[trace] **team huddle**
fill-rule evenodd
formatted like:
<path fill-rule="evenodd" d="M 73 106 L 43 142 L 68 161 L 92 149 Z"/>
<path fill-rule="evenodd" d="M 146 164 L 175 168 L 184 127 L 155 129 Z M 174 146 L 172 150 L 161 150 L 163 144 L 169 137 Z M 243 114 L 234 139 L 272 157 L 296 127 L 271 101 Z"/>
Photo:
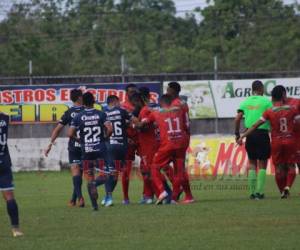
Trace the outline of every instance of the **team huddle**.
<path fill-rule="evenodd" d="M 124 205 L 130 204 L 129 187 L 131 172 L 137 154 L 141 159 L 139 167 L 143 182 L 143 186 L 141 204 L 186 204 L 193 203 L 194 199 L 191 191 L 189 178 L 185 165 L 186 153 L 190 143 L 189 106 L 178 96 L 182 88 L 178 82 L 169 82 L 167 92 L 161 96 L 158 103 L 152 103 L 149 89 L 145 87 L 139 88 L 133 84 L 129 84 L 126 88 L 126 99 L 122 104 L 117 96 L 113 95 L 108 96 L 106 105 L 101 111 L 94 108 L 95 100 L 94 95 L 89 92 L 84 93 L 79 89 L 71 90 L 70 95 L 73 105 L 63 115 L 52 133 L 50 143 L 45 150 L 45 155 L 48 156 L 57 138 L 65 126 L 69 126 L 68 133 L 69 139 L 68 148 L 73 184 L 73 192 L 68 205 L 84 207 L 85 203 L 82 193 L 83 178 L 87 179 L 87 187 L 90 200 L 94 210 L 99 210 L 98 187 L 103 185 L 105 189 L 105 195 L 101 201 L 102 205 L 108 207 L 113 205 L 113 193 L 117 185 L 118 180 L 121 179 Z M 252 95 L 240 104 L 235 122 L 235 129 L 236 141 L 240 146 L 246 137 L 246 150 L 249 158 L 248 183 L 251 199 L 263 199 L 265 195 L 264 191 L 268 159 L 271 157 L 276 169 L 275 179 L 283 199 L 288 198 L 296 176 L 296 165 L 300 166 L 300 100 L 287 97 L 286 89 L 282 86 L 276 86 L 272 91 L 272 102 L 264 96 L 264 86 L 259 80 L 252 83 Z M 0 112 L 0 188 L 7 205 L 7 211 L 11 222 L 13 235 L 17 237 L 23 235 L 19 228 L 19 217 L 18 208 L 13 191 L 14 187 L 11 166 L 11 161 L 7 144 L 9 116 Z M 240 122 L 244 119 L 246 131 L 240 135 Z M 268 135 L 271 129 L 271 141 Z"/>
<path fill-rule="evenodd" d="M 85 205 L 81 190 L 82 180 L 81 175 L 88 181 L 88 193 L 94 210 L 98 210 L 98 186 L 104 185 L 106 194 L 101 203 L 104 207 L 113 205 L 112 195 L 121 173 L 123 197 L 123 204 L 129 204 L 129 185 L 132 165 L 137 154 L 140 158 L 140 171 L 143 178 L 142 204 L 161 204 L 170 203 L 175 204 L 179 202 L 181 195 L 184 191 L 185 196 L 181 202 L 186 204 L 194 201 L 191 191 L 188 174 L 185 168 L 186 151 L 189 145 L 190 137 L 188 106 L 178 97 L 182 87 L 176 82 L 170 82 L 168 88 L 167 94 L 161 96 L 158 104 L 152 103 L 149 89 L 145 87 L 139 88 L 133 84 L 126 86 L 126 100 L 122 104 L 117 96 L 113 95 L 107 97 L 107 105 L 101 111 L 94 109 L 95 98 L 89 91 L 83 94 L 77 89 L 71 90 L 71 98 L 74 104 L 62 117 L 59 123 L 52 133 L 51 142 L 46 150 L 47 156 L 64 125 L 69 125 L 68 136 L 70 137 L 68 149 L 69 153 L 69 160 L 72 167 L 73 181 L 73 193 L 70 203 L 71 207 L 77 205 L 81 207 Z"/>

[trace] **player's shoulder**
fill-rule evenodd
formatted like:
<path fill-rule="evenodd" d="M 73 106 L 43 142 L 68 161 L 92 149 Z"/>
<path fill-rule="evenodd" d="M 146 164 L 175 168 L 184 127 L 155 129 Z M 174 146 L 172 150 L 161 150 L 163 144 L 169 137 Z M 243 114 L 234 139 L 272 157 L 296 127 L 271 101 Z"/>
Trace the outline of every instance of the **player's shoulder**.
<path fill-rule="evenodd" d="M 8 124 L 10 120 L 10 117 L 7 113 L 1 112 L 0 113 L 1 126 L 3 126 Z"/>

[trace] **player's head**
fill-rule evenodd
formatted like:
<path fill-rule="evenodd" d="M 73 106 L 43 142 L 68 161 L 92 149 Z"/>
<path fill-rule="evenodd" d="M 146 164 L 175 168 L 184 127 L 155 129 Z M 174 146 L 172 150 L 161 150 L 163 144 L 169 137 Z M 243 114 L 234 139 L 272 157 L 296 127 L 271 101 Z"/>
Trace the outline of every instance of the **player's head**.
<path fill-rule="evenodd" d="M 119 98 L 115 95 L 111 95 L 107 97 L 107 105 L 112 106 L 120 106 L 120 102 Z"/>
<path fill-rule="evenodd" d="M 70 99 L 71 99 L 73 103 L 80 103 L 81 105 L 82 101 L 82 97 L 83 95 L 81 90 L 79 89 L 72 89 L 70 92 Z"/>
<path fill-rule="evenodd" d="M 287 98 L 287 93 L 286 88 L 282 85 L 277 85 L 276 88 L 278 88 L 278 92 L 280 90 L 283 94 L 283 98 Z"/>
<path fill-rule="evenodd" d="M 138 88 L 137 87 L 135 84 L 128 84 L 125 89 L 126 93 L 129 99 L 130 97 L 130 96 L 137 92 L 138 92 Z"/>
<path fill-rule="evenodd" d="M 86 107 L 90 108 L 94 106 L 95 100 L 94 95 L 92 93 L 88 92 L 87 92 L 85 93 L 84 93 L 82 97 L 83 105 Z"/>
<path fill-rule="evenodd" d="M 150 89 L 147 87 L 143 87 L 139 88 L 139 93 L 140 93 L 142 97 L 145 102 L 149 102 L 150 100 Z"/>
<path fill-rule="evenodd" d="M 160 106 L 163 107 L 169 107 L 171 105 L 173 97 L 168 94 L 165 94 L 161 96 L 159 100 Z"/>
<path fill-rule="evenodd" d="M 140 108 L 144 106 L 145 104 L 144 100 L 143 99 L 141 94 L 137 92 L 135 93 L 133 93 L 130 97 L 130 99 L 129 99 L 133 106 L 137 108 Z"/>
<path fill-rule="evenodd" d="M 177 82 L 171 82 L 168 84 L 167 93 L 167 94 L 171 96 L 173 98 L 174 98 L 178 97 L 180 92 L 181 92 L 181 87 L 179 83 Z"/>
<path fill-rule="evenodd" d="M 285 95 L 281 85 L 277 85 L 279 86 L 275 86 L 272 91 L 271 96 L 272 94 L 272 101 L 275 102 L 283 101 L 284 99 L 284 95 Z"/>
<path fill-rule="evenodd" d="M 262 95 L 264 94 L 264 87 L 263 83 L 259 80 L 255 80 L 252 84 L 252 92 L 253 94 Z"/>

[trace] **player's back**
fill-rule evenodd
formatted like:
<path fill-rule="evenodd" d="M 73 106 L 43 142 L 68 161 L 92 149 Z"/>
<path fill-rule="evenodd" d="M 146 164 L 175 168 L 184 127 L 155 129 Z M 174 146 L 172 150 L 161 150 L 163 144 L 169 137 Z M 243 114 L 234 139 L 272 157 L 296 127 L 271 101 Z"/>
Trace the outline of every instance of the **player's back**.
<path fill-rule="evenodd" d="M 3 113 L 0 113 L 0 169 L 3 168 L 10 168 L 11 166 L 11 160 L 7 144 L 8 134 L 9 116 Z"/>
<path fill-rule="evenodd" d="M 271 132 L 272 140 L 289 140 L 294 138 L 295 132 L 295 118 L 298 114 L 298 110 L 293 106 L 287 105 L 275 105 L 275 106 L 265 112 L 264 117 L 265 117 L 270 121 L 271 127 Z"/>
<path fill-rule="evenodd" d="M 170 107 L 168 108 L 163 108 L 157 111 L 153 112 L 155 119 L 156 125 L 158 126 L 160 134 L 160 147 L 165 147 L 169 149 L 175 149 L 182 148 L 185 143 L 186 145 L 187 137 L 187 131 L 185 122 L 183 119 L 183 110 L 179 107 Z"/>
<path fill-rule="evenodd" d="M 73 126 L 79 131 L 81 147 L 82 148 L 83 158 L 89 158 L 89 155 L 94 155 L 101 152 L 105 149 L 104 130 L 104 124 L 106 121 L 106 114 L 103 112 L 92 108 L 90 109 L 86 109 L 77 115 L 72 122 L 72 126 Z"/>
<path fill-rule="evenodd" d="M 126 128 L 127 130 L 127 124 L 129 121 L 130 117 L 128 112 L 122 108 L 118 107 L 114 107 L 112 108 L 106 107 L 105 110 L 107 116 L 106 120 L 111 122 L 113 128 L 113 132 L 111 136 L 110 135 L 109 143 L 112 145 L 127 145 L 127 133 Z"/>

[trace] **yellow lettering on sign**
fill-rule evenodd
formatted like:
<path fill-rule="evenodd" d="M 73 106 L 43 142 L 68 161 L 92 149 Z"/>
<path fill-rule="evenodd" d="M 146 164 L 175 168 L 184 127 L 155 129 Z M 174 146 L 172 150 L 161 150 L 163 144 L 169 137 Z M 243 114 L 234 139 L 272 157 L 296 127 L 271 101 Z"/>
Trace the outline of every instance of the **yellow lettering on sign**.
<path fill-rule="evenodd" d="M 20 106 L 22 107 L 22 122 L 35 122 L 36 120 L 36 105 L 32 104 L 34 105 L 24 105 Z"/>
<path fill-rule="evenodd" d="M 68 106 L 63 104 L 40 104 L 39 107 L 39 114 L 40 120 L 41 122 L 58 121 L 64 113 L 68 108 Z"/>

